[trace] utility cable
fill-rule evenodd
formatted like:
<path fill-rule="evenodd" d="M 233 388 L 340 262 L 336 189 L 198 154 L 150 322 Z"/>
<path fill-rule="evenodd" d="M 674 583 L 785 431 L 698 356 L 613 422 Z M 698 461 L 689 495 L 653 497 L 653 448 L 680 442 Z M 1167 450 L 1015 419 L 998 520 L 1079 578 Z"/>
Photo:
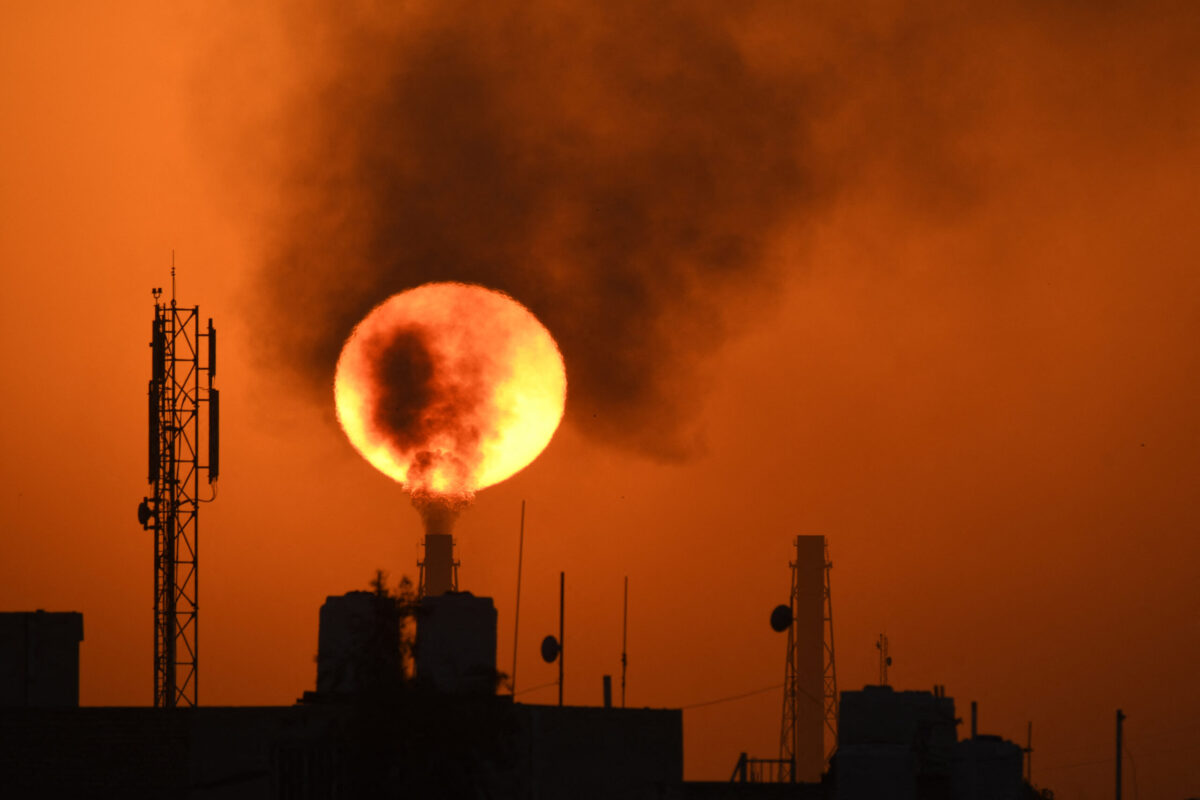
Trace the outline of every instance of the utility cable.
<path fill-rule="evenodd" d="M 784 684 L 780 683 L 743 693 L 681 706 L 680 710 L 687 710 L 744 699 L 753 696 L 782 688 Z"/>
<path fill-rule="evenodd" d="M 1040 769 L 1052 771 L 1090 765 L 1111 764 L 1115 761 L 1112 756 L 1103 758 L 1044 767 Z M 1200 748 L 1200 742 L 1180 747 L 1172 747 L 1149 751 L 1143 750 L 1143 757 L 1184 752 Z M 1123 748 L 1126 754 L 1131 754 L 1123 742 Z"/>
<path fill-rule="evenodd" d="M 558 685 L 557 679 L 547 683 L 524 689 L 519 692 L 515 692 L 514 697 L 538 690 Z"/>

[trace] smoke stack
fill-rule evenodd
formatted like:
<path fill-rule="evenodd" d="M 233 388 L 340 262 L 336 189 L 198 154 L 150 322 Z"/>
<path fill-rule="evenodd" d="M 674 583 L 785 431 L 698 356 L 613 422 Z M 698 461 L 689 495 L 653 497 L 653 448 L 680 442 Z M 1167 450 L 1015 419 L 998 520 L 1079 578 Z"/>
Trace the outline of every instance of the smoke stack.
<path fill-rule="evenodd" d="M 425 533 L 425 560 L 419 563 L 420 573 L 419 596 L 424 597 L 436 597 L 451 591 L 457 591 L 456 563 L 453 554 L 453 536 L 448 533 Z"/>
<path fill-rule="evenodd" d="M 792 743 L 794 759 L 794 780 L 807 782 L 820 781 L 824 763 L 824 672 L 825 658 L 824 635 L 825 537 L 820 535 L 796 536 L 796 557 L 793 567 L 793 651 L 790 655 L 794 664 L 793 716 Z"/>

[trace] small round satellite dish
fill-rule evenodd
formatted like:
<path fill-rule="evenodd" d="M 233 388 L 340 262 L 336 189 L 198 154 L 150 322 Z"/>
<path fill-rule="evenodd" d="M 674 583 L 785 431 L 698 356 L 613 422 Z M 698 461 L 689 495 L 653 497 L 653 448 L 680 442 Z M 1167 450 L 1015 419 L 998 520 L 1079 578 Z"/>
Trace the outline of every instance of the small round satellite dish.
<path fill-rule="evenodd" d="M 770 618 L 770 624 L 773 630 L 777 632 L 782 632 L 788 629 L 792 625 L 793 617 L 791 607 L 788 605 L 781 604 L 772 611 Z"/>
<path fill-rule="evenodd" d="M 541 644 L 541 655 L 544 661 L 548 663 L 553 663 L 557 658 L 560 652 L 560 646 L 556 638 L 552 635 L 548 635 L 543 640 Z"/>
<path fill-rule="evenodd" d="M 143 498 L 138 507 L 138 520 L 145 528 L 153 516 L 153 512 L 150 510 L 148 498 Z"/>

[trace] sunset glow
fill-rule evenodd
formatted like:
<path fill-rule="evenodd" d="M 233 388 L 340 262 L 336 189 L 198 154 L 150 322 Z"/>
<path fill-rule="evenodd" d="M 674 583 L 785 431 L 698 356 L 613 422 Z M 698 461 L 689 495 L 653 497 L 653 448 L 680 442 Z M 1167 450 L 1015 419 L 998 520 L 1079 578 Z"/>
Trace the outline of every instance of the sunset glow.
<path fill-rule="evenodd" d="M 431 283 L 393 296 L 375 308 L 358 324 L 344 346 L 335 373 L 335 394 L 338 419 L 354 447 L 375 467 L 418 496 L 464 500 L 480 489 L 507 479 L 533 461 L 549 443 L 563 416 L 567 380 L 563 360 L 550 333 L 524 306 L 501 292 L 462 283 Z"/>
<path fill-rule="evenodd" d="M 603 675 L 626 687 L 626 709 L 683 709 L 682 779 L 728 782 L 738 760 L 778 755 L 782 688 L 788 635 L 768 626 L 769 611 L 787 601 L 797 534 L 829 537 L 839 691 L 880 683 L 878 635 L 889 636 L 895 693 L 943 686 L 963 718 L 977 700 L 980 733 L 1032 747 L 1034 793 L 1095 800 L 1114 796 L 1114 711 L 1128 714 L 1124 796 L 1152 800 L 1200 798 L 1200 693 L 1200 479 L 1200 3 L 616 3 L 166 3 L 7 3 L 1 18 L 0 344 L 5 404 L 0 420 L 0 612 L 84 612 L 78 699 L 82 716 L 153 702 L 153 611 L 164 554 L 133 514 L 146 489 L 152 286 L 219 327 L 220 484 L 199 486 L 203 707 L 289 707 L 315 687 L 320 605 L 328 597 L 367 588 L 378 570 L 420 589 L 427 533 L 452 535 L 460 589 L 496 601 L 496 666 L 516 679 L 517 703 L 556 703 L 557 665 L 542 662 L 539 639 L 558 630 L 562 573 L 570 653 L 563 706 L 600 706 Z M 399 436 L 405 419 L 439 421 L 451 389 L 397 404 L 423 363 L 400 355 L 435 354 L 468 333 L 495 372 L 522 340 L 474 307 L 480 295 L 523 321 L 536 314 L 550 370 L 531 368 L 549 400 L 506 378 L 457 433 Z M 435 314 L 415 301 L 446 280 L 468 281 L 466 311 Z M 390 417 L 380 425 L 377 351 L 391 345 Z M 336 411 L 352 442 L 333 424 L 335 369 L 350 336 Z M 470 505 L 420 492 L 472 491 L 497 480 Z M 562 360 L 570 367 L 570 413 L 562 417 Z"/>

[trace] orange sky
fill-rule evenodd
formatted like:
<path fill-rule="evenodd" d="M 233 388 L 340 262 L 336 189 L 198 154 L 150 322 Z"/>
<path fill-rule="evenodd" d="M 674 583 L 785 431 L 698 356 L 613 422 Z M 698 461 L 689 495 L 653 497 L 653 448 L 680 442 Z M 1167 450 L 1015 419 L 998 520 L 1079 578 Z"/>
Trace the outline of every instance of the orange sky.
<path fill-rule="evenodd" d="M 766 625 L 770 608 L 786 599 L 790 537 L 803 532 L 830 536 L 839 686 L 853 689 L 876 679 L 875 636 L 888 632 L 898 688 L 947 687 L 964 717 L 978 699 L 981 730 L 1021 741 L 1034 720 L 1034 781 L 1069 799 L 1110 796 L 1113 711 L 1122 707 L 1140 795 L 1151 800 L 1200 793 L 1200 695 L 1193 676 L 1200 656 L 1200 413 L 1200 238 L 1195 221 L 1200 191 L 1200 14 L 1184 3 L 1136 13 L 1118 4 L 989 4 L 985 15 L 877 3 L 853 11 L 818 3 L 802 18 L 786 3 L 738 16 L 727 28 L 753 71 L 802 75 L 810 92 L 798 140 L 816 188 L 803 213 L 781 213 L 754 281 L 722 285 L 720 312 L 731 336 L 696 358 L 696 373 L 668 386 L 694 414 L 704 445 L 682 462 L 644 456 L 633 435 L 615 445 L 576 419 L 523 474 L 483 492 L 458 524 L 461 587 L 497 599 L 501 668 L 510 668 L 519 506 L 528 501 L 518 689 L 554 680 L 536 645 L 556 624 L 558 570 L 567 571 L 567 702 L 600 703 L 602 674 L 619 675 L 622 576 L 630 576 L 629 703 L 678 707 L 774 685 L 783 677 L 783 642 Z M 201 701 L 207 704 L 288 704 L 314 685 L 317 611 L 325 596 L 363 587 L 376 567 L 414 577 L 420 521 L 399 489 L 356 455 L 333 424 L 332 408 L 292 389 L 256 286 L 279 235 L 280 185 L 309 134 L 287 110 L 335 52 L 321 24 L 233 4 L 7 4 L 0 15 L 0 330 L 4 399 L 0 431 L 0 610 L 78 610 L 85 614 L 81 696 L 85 704 L 149 704 L 152 685 L 152 541 L 134 519 L 144 487 L 144 402 L 152 286 L 165 285 L 174 248 L 182 303 L 198 303 L 220 328 L 223 446 L 220 496 L 202 515 Z M 780 694 L 773 692 L 684 712 L 687 777 L 726 779 L 741 751 L 768 757 L 777 749 Z M 523 699 L 551 702 L 552 688 Z"/>

